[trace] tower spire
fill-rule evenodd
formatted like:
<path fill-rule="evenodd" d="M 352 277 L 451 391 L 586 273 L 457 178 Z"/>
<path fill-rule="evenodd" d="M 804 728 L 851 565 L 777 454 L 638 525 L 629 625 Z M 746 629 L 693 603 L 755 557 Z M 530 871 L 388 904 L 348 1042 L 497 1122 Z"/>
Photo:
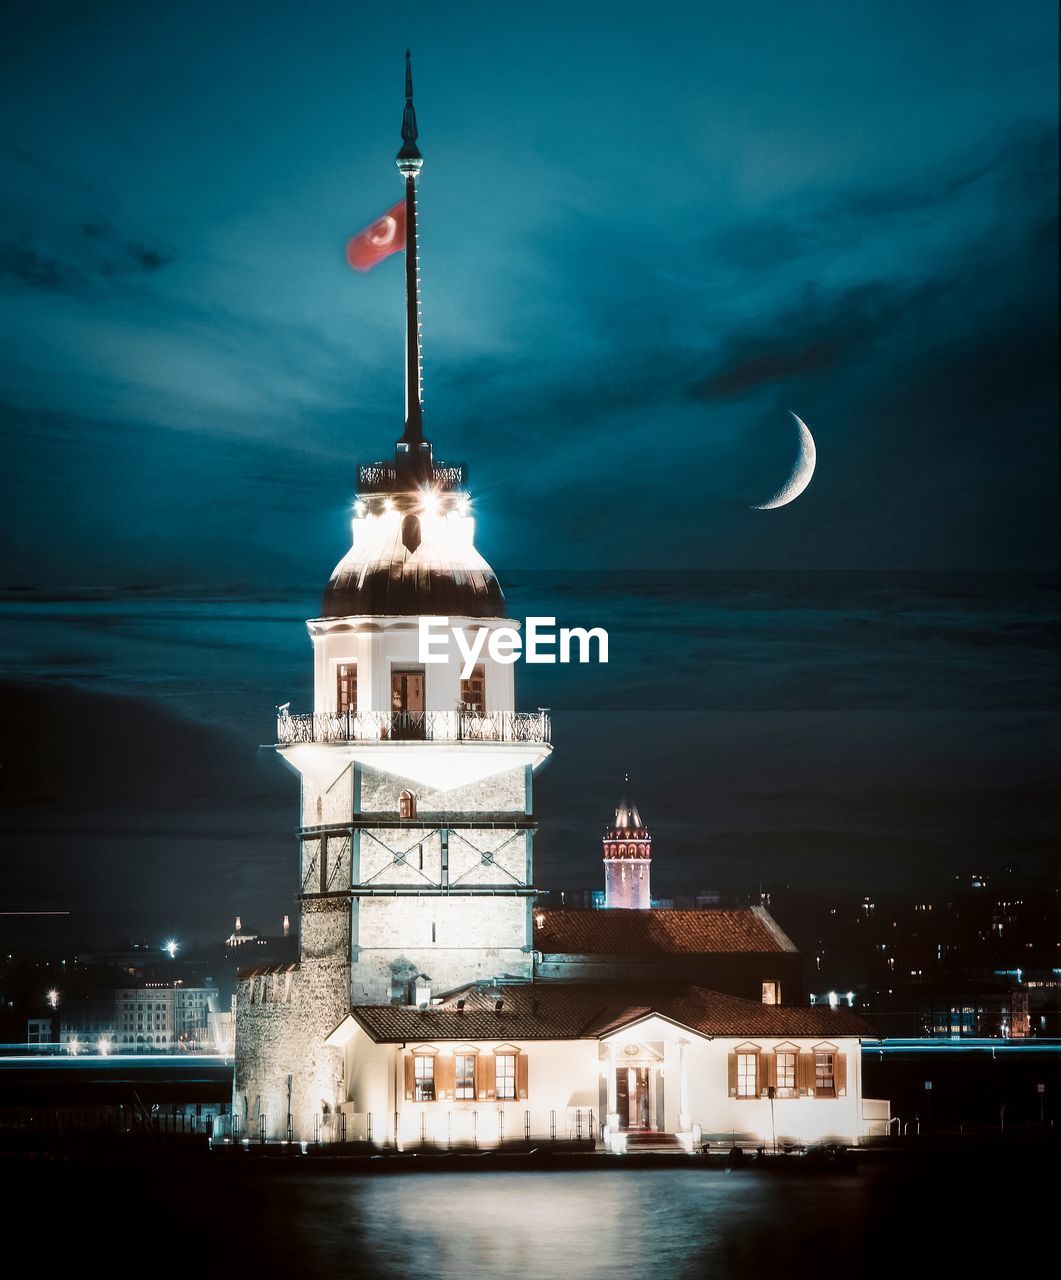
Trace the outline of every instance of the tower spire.
<path fill-rule="evenodd" d="M 417 145 L 418 130 L 414 105 L 410 50 L 406 50 L 405 104 L 401 126 L 402 146 L 396 157 L 396 164 L 405 181 L 406 242 L 406 407 L 404 431 L 396 446 L 396 460 L 399 470 L 413 482 L 430 478 L 432 467 L 431 444 L 423 435 L 422 396 L 422 367 L 418 245 L 416 214 L 416 180 L 424 160 Z"/>

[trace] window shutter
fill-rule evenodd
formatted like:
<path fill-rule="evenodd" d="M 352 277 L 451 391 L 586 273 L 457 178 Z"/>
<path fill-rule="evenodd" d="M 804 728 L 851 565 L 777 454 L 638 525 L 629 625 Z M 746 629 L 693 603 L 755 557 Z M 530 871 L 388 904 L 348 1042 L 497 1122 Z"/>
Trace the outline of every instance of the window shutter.
<path fill-rule="evenodd" d="M 813 1097 L 815 1093 L 815 1052 L 800 1052 L 798 1063 L 799 1092 L 801 1096 Z"/>
<path fill-rule="evenodd" d="M 520 1051 L 516 1057 L 516 1092 L 519 1099 L 524 1100 L 528 1098 L 528 1055 Z"/>
<path fill-rule="evenodd" d="M 455 1059 L 451 1056 L 438 1056 L 435 1061 L 435 1072 L 436 1098 L 440 1100 L 452 1098 L 455 1092 Z"/>
<path fill-rule="evenodd" d="M 728 1056 L 728 1092 L 730 1097 L 735 1097 L 737 1093 L 737 1054 L 731 1051 Z"/>
<path fill-rule="evenodd" d="M 767 1096 L 767 1090 L 771 1087 L 776 1087 L 776 1055 L 773 1051 L 759 1054 L 760 1074 L 759 1084 L 761 1096 Z"/>
<path fill-rule="evenodd" d="M 414 1059 L 412 1054 L 406 1054 L 404 1061 L 405 1093 L 406 1100 L 413 1100 L 415 1088 L 414 1063 Z"/>
<path fill-rule="evenodd" d="M 496 1081 L 495 1064 L 494 1056 L 489 1053 L 478 1053 L 476 1060 L 476 1097 L 480 1099 L 493 1098 L 495 1094 Z"/>
<path fill-rule="evenodd" d="M 847 1054 L 843 1049 L 839 1049 L 834 1055 L 834 1065 L 836 1097 L 846 1096 L 847 1090 Z"/>

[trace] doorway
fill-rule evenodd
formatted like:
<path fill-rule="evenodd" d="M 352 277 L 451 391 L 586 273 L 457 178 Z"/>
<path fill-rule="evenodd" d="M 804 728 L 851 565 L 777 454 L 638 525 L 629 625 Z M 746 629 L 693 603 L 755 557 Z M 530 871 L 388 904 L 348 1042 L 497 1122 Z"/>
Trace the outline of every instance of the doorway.
<path fill-rule="evenodd" d="M 393 670 L 391 676 L 391 737 L 398 739 L 423 739 L 425 735 L 424 694 L 424 673 L 420 670 Z"/>
<path fill-rule="evenodd" d="M 621 1128 L 625 1130 L 647 1130 L 651 1128 L 650 1111 L 650 1068 L 645 1066 L 624 1066 L 616 1068 L 616 1107 Z"/>

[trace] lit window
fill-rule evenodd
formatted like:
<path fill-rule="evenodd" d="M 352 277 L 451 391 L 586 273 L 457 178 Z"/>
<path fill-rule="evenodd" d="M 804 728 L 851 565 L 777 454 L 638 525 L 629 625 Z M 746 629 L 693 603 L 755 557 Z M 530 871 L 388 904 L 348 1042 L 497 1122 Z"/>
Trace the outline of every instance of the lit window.
<path fill-rule="evenodd" d="M 776 1005 L 780 1003 L 780 993 L 779 982 L 764 980 L 762 983 L 762 1003 L 769 1005 Z"/>
<path fill-rule="evenodd" d="M 342 663 L 337 666 L 337 692 L 336 709 L 339 714 L 356 713 L 357 707 L 357 668 L 356 663 Z"/>
<path fill-rule="evenodd" d="M 414 1060 L 414 1096 L 416 1101 L 435 1101 L 435 1060 L 433 1056 L 425 1055 L 415 1055 Z"/>
<path fill-rule="evenodd" d="M 399 800 L 399 815 L 400 819 L 411 819 L 416 817 L 416 800 L 414 795 L 411 791 L 403 790 L 400 795 Z"/>
<path fill-rule="evenodd" d="M 737 1053 L 737 1097 L 758 1097 L 757 1081 L 758 1073 L 758 1053 Z"/>
<path fill-rule="evenodd" d="M 498 1054 L 496 1058 L 496 1097 L 500 1100 L 511 1100 L 516 1098 L 516 1054 Z"/>
<path fill-rule="evenodd" d="M 474 1055 L 457 1055 L 455 1061 L 455 1097 L 459 1100 L 463 1099 L 474 1100 L 476 1096 L 475 1087 L 475 1071 L 476 1059 Z"/>
<path fill-rule="evenodd" d="M 835 1078 L 834 1071 L 835 1055 L 830 1052 L 815 1052 L 815 1096 L 835 1096 Z"/>
<path fill-rule="evenodd" d="M 469 678 L 460 680 L 460 695 L 461 701 L 467 711 L 485 715 L 485 671 L 483 666 L 479 665 L 474 668 Z"/>
<path fill-rule="evenodd" d="M 796 1082 L 797 1056 L 796 1052 L 780 1051 L 776 1055 L 776 1088 L 778 1096 L 787 1097 L 796 1096 Z"/>

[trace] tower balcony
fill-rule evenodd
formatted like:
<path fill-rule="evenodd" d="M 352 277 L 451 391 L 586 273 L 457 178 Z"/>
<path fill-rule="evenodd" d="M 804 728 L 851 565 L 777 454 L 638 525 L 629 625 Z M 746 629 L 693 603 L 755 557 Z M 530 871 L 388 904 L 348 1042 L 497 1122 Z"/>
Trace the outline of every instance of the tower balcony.
<path fill-rule="evenodd" d="M 358 466 L 357 491 L 359 495 L 382 494 L 392 494 L 407 486 L 408 477 L 400 472 L 396 464 L 388 462 L 367 463 Z M 466 488 L 467 480 L 466 468 L 462 465 L 439 462 L 432 465 L 430 477 L 425 482 L 438 493 L 460 492 Z"/>
<path fill-rule="evenodd" d="M 362 712 L 290 714 L 284 711 L 277 717 L 277 742 L 279 746 L 322 743 L 381 743 L 404 742 L 518 744 L 551 744 L 551 723 L 548 711 L 541 709 L 535 712 L 498 711 L 482 713 L 470 710 L 411 712 L 366 711 Z"/>

